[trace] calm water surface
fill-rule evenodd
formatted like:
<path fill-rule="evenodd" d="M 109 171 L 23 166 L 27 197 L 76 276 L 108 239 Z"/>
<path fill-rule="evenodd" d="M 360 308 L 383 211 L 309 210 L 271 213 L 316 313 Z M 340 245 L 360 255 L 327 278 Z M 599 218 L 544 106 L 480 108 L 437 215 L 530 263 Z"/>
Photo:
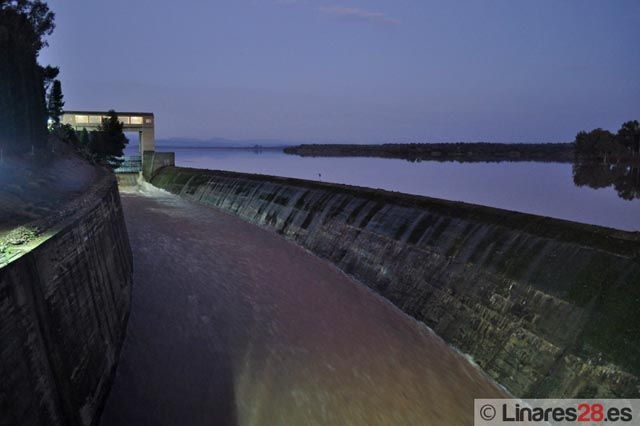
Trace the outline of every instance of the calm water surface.
<path fill-rule="evenodd" d="M 324 181 L 376 188 L 466 202 L 628 230 L 640 231 L 640 199 L 629 201 L 619 198 L 613 188 L 596 189 L 574 186 L 571 164 L 522 162 L 516 163 L 477 163 L 429 162 L 413 163 L 403 160 L 375 158 L 308 158 L 284 154 L 277 150 L 258 151 L 233 149 L 201 149 L 172 148 L 163 150 L 176 151 L 176 163 L 180 166 L 264 174 Z"/>

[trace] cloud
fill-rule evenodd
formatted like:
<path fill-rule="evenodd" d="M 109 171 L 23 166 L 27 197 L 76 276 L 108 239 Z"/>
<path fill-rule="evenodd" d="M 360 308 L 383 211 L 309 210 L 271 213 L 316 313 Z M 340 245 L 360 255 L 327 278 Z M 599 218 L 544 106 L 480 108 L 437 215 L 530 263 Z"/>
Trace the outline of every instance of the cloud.
<path fill-rule="evenodd" d="M 395 18 L 389 17 L 383 13 L 379 12 L 374 12 L 356 8 L 336 6 L 329 7 L 321 7 L 320 10 L 327 14 L 346 19 L 350 19 L 388 25 L 399 25 L 401 21 Z"/>

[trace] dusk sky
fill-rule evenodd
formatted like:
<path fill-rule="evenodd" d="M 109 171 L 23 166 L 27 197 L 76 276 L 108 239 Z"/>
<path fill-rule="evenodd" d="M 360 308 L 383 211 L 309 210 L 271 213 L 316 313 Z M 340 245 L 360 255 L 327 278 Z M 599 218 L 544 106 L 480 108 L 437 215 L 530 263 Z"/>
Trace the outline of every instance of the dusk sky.
<path fill-rule="evenodd" d="M 553 142 L 572 140 L 577 130 L 601 127 L 616 130 L 623 121 L 640 118 L 640 0 L 512 1 L 340 0 L 243 0 L 211 1 L 111 0 L 107 1 L 49 0 L 49 5 L 57 15 L 57 28 L 39 61 L 60 66 L 67 109 L 111 109 L 156 112 L 158 137 L 254 139 L 265 138 L 294 142 L 351 142 L 355 143 L 452 141 Z"/>

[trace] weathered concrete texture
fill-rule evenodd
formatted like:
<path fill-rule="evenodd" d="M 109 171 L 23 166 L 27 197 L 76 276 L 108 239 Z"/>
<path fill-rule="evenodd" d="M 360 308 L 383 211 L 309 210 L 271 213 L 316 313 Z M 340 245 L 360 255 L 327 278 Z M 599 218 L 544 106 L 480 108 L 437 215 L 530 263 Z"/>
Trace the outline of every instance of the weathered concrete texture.
<path fill-rule="evenodd" d="M 142 165 L 143 163 L 143 175 L 146 180 L 150 180 L 156 175 L 157 171 L 164 167 L 171 166 L 175 166 L 175 152 L 165 152 L 145 151 L 143 154 Z"/>
<path fill-rule="evenodd" d="M 117 173 L 116 176 L 119 188 L 123 188 L 137 186 L 139 178 L 139 173 Z"/>
<path fill-rule="evenodd" d="M 90 425 L 95 423 L 109 389 L 123 339 L 130 305 L 132 259 L 115 177 L 106 173 L 77 202 L 77 209 L 63 221 L 31 244 L 31 249 L 0 270 L 0 425 Z"/>
<path fill-rule="evenodd" d="M 262 229 L 226 212 L 189 201 L 145 185 L 123 191 L 122 201 L 134 256 L 134 286 L 128 330 L 114 384 L 101 420 L 101 426 L 171 426 L 390 425 L 449 426 L 473 424 L 473 399 L 503 397 L 504 393 L 465 359 L 427 329 L 325 261 L 268 230 Z"/>
<path fill-rule="evenodd" d="M 484 370 L 517 396 L 640 397 L 640 315 L 637 307 L 640 300 L 640 235 L 489 208 L 382 191 L 290 179 L 169 167 L 159 171 L 152 183 L 173 193 L 230 211 L 254 223 L 269 227 L 334 263 L 386 297 L 406 312 L 429 325 L 448 342 L 471 355 Z"/>

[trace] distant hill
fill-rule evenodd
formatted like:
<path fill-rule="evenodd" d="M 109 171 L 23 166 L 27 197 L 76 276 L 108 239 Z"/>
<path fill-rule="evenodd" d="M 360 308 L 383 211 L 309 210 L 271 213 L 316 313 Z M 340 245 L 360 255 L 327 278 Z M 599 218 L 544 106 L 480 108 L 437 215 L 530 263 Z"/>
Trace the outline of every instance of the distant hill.
<path fill-rule="evenodd" d="M 251 148 L 258 146 L 265 148 L 283 148 L 295 145 L 295 143 L 287 142 L 279 140 L 265 139 L 234 140 L 221 138 L 213 138 L 208 140 L 184 138 L 170 138 L 168 139 L 160 139 L 156 140 L 156 146 L 166 148 Z"/>

